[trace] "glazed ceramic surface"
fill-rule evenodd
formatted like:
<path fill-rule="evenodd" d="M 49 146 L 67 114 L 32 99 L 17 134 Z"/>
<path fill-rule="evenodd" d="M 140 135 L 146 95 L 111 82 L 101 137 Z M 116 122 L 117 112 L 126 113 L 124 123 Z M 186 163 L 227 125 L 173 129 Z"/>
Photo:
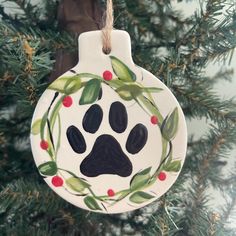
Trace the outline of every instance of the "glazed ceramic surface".
<path fill-rule="evenodd" d="M 61 76 L 49 86 L 40 99 L 34 113 L 31 130 L 31 142 L 33 155 L 39 171 L 47 183 L 56 193 L 69 202 L 81 208 L 102 213 L 119 213 L 134 210 L 153 202 L 166 192 L 176 180 L 184 162 L 187 142 L 187 135 L 185 119 L 181 108 L 176 99 L 170 91 L 162 82 L 149 72 L 135 65 L 132 59 L 130 38 L 127 32 L 115 30 L 112 34 L 112 52 L 108 55 L 103 53 L 102 48 L 101 31 L 95 31 L 82 34 L 79 39 L 79 64 Z"/>

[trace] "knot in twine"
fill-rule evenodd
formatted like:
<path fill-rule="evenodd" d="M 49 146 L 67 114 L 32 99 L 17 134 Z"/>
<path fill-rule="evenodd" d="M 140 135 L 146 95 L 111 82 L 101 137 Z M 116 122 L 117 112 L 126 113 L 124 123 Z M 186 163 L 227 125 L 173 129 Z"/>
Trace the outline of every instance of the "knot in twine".
<path fill-rule="evenodd" d="M 106 13 L 106 18 L 105 25 L 102 30 L 102 35 L 103 51 L 105 54 L 109 54 L 111 51 L 111 33 L 113 29 L 114 18 L 113 13 L 113 4 L 112 0 L 107 0 Z"/>

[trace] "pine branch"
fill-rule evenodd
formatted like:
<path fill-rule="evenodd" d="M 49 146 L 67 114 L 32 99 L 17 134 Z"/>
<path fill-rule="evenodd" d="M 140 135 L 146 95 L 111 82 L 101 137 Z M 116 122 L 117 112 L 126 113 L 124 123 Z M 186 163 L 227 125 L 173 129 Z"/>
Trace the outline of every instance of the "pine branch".
<path fill-rule="evenodd" d="M 33 235 L 136 235 L 192 235 L 196 236 L 215 235 L 219 236 L 232 235 L 234 230 L 226 225 L 234 213 L 235 193 L 228 191 L 235 181 L 235 174 L 226 177 L 221 174 L 228 161 L 229 153 L 236 141 L 236 122 L 235 103 L 234 99 L 222 100 L 213 90 L 213 85 L 220 80 L 231 80 L 233 71 L 222 69 L 211 78 L 205 75 L 206 65 L 213 60 L 223 60 L 230 57 L 235 47 L 235 9 L 225 0 L 208 0 L 206 8 L 202 7 L 201 11 L 185 20 L 182 13 L 174 10 L 170 0 L 132 1 L 118 0 L 114 1 L 116 21 L 116 28 L 126 29 L 131 35 L 134 58 L 137 64 L 144 67 L 159 77 L 176 94 L 188 118 L 207 118 L 217 124 L 218 128 L 213 127 L 206 136 L 201 137 L 197 140 L 190 138 L 188 153 L 184 167 L 177 181 L 168 192 L 157 202 L 146 208 L 126 214 L 106 216 L 85 212 L 67 203 L 54 194 L 46 185 L 41 183 L 41 178 L 37 173 L 29 147 L 29 132 L 30 122 L 35 105 L 48 83 L 48 76 L 51 72 L 54 61 L 56 49 L 61 48 L 71 50 L 77 49 L 77 40 L 66 33 L 59 32 L 56 16 L 57 1 L 46 1 L 45 5 L 41 4 L 34 7 L 31 2 L 22 0 L 11 0 L 20 4 L 23 14 L 13 16 L 1 7 L 0 13 L 3 17 L 0 24 L 0 180 L 2 184 L 0 192 L 0 231 L 2 235 L 27 235 L 29 231 Z M 209 186 L 217 188 L 227 196 L 228 201 L 223 210 L 222 214 L 216 210 L 212 211 L 208 206 L 210 198 L 206 193 Z M 222 14 L 225 8 L 229 10 Z M 221 20 L 216 20 L 219 15 Z"/>
<path fill-rule="evenodd" d="M 214 76 L 208 79 L 209 80 L 212 82 L 212 86 L 214 83 L 218 83 L 220 80 L 224 80 L 228 82 L 232 82 L 233 80 L 234 75 L 234 71 L 233 67 L 232 69 L 227 69 L 221 68 Z"/>
<path fill-rule="evenodd" d="M 207 90 L 200 85 L 196 87 L 191 88 L 187 88 L 182 86 L 172 85 L 173 89 L 183 106 L 188 109 L 188 115 L 191 117 L 201 117 L 199 118 L 205 117 L 209 118 L 219 124 L 223 124 L 226 123 L 234 125 L 236 122 L 236 115 L 234 109 L 236 103 L 232 100 L 228 100 L 221 101 L 219 97 L 215 93 L 210 90 Z"/>
<path fill-rule="evenodd" d="M 232 219 L 233 222 L 234 218 L 236 209 L 236 190 L 235 185 L 236 181 L 235 167 L 234 167 L 231 174 L 228 179 L 232 179 L 234 180 L 227 183 L 229 185 L 223 185 L 223 189 L 225 194 L 226 204 L 221 210 L 221 221 L 223 225 L 227 225 Z"/>
<path fill-rule="evenodd" d="M 187 60 L 187 64 L 192 63 L 193 59 L 199 65 L 203 66 L 208 60 L 212 61 L 217 59 L 218 61 L 222 60 L 225 61 L 228 57 L 230 63 L 236 45 L 235 36 L 236 31 L 235 28 L 235 18 L 234 3 L 222 0 L 220 1 L 209 0 L 206 6 L 206 10 L 201 9 L 200 15 L 195 14 L 195 23 L 191 29 L 187 31 L 185 35 L 177 41 L 176 46 L 176 50 L 181 53 L 183 52 L 181 46 L 188 46 L 187 55 L 185 52 L 185 57 Z M 227 8 L 226 12 L 223 18 L 219 20 L 216 18 L 223 13 L 222 12 Z M 197 53 L 200 56 L 193 56 Z"/>
<path fill-rule="evenodd" d="M 87 219 L 88 214 L 87 212 L 73 207 L 62 199 L 57 197 L 45 184 L 38 184 L 36 179 L 30 179 L 30 176 L 25 179 L 21 178 L 7 185 L 0 193 L 0 223 L 0 227 L 3 234 L 9 235 L 10 232 L 25 232 L 26 228 L 28 233 L 30 229 L 33 232 L 42 231 L 46 233 L 43 235 L 48 235 L 48 231 L 53 235 L 67 235 L 76 234 L 79 232 L 83 235 L 96 235 L 100 230 L 99 224 L 96 220 L 96 215 L 92 214 L 91 213 L 90 220 Z"/>
<path fill-rule="evenodd" d="M 198 144 L 198 147 L 195 147 L 199 155 L 194 155 L 196 159 L 197 167 L 193 178 L 194 184 L 190 187 L 189 192 L 188 200 L 185 207 L 185 212 L 186 222 L 188 227 L 183 230 L 189 235 L 200 235 L 208 229 L 209 231 L 208 224 L 212 221 L 212 217 L 208 218 L 207 205 L 209 198 L 206 194 L 206 190 L 210 183 L 208 178 L 212 175 L 212 171 L 216 172 L 215 168 L 213 169 L 212 165 L 216 159 L 221 158 L 221 153 L 225 153 L 226 150 L 231 148 L 235 141 L 236 133 L 236 128 L 227 126 L 219 129 L 213 128 L 212 129 L 209 134 L 204 140 L 204 141 Z M 220 175 L 219 170 L 216 174 Z"/>
<path fill-rule="evenodd" d="M 222 218 L 223 222 L 227 222 L 229 220 L 230 216 L 232 216 L 235 210 L 236 203 L 236 199 L 235 195 L 233 196 L 232 197 L 232 198 L 229 204 L 227 204 L 226 209 L 225 207 L 224 211 L 222 215 Z"/>

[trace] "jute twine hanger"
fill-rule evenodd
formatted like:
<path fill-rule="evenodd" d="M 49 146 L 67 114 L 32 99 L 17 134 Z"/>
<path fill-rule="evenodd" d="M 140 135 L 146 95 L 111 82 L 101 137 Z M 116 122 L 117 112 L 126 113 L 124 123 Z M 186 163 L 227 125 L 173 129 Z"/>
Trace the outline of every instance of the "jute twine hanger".
<path fill-rule="evenodd" d="M 111 51 L 111 33 L 113 29 L 114 18 L 113 13 L 113 4 L 112 0 L 107 0 L 106 13 L 105 12 L 106 16 L 105 25 L 102 30 L 102 37 L 103 47 L 103 51 L 105 54 L 109 54 Z"/>

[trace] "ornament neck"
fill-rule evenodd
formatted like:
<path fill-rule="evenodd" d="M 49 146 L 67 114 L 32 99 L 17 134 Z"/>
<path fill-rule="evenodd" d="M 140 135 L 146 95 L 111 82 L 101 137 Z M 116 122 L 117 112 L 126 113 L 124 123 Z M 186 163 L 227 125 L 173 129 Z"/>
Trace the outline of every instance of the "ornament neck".
<path fill-rule="evenodd" d="M 106 55 L 103 51 L 102 32 L 103 31 L 93 31 L 84 33 L 80 35 L 79 40 L 79 64 L 84 62 L 87 63 L 89 62 L 92 63 L 102 60 L 109 60 L 109 56 L 111 55 L 115 56 L 119 58 L 126 63 L 130 64 L 134 64 L 133 63 L 131 52 L 131 42 L 129 34 L 125 31 L 119 30 L 112 30 L 111 35 L 111 41 L 112 49 L 110 53 Z"/>

